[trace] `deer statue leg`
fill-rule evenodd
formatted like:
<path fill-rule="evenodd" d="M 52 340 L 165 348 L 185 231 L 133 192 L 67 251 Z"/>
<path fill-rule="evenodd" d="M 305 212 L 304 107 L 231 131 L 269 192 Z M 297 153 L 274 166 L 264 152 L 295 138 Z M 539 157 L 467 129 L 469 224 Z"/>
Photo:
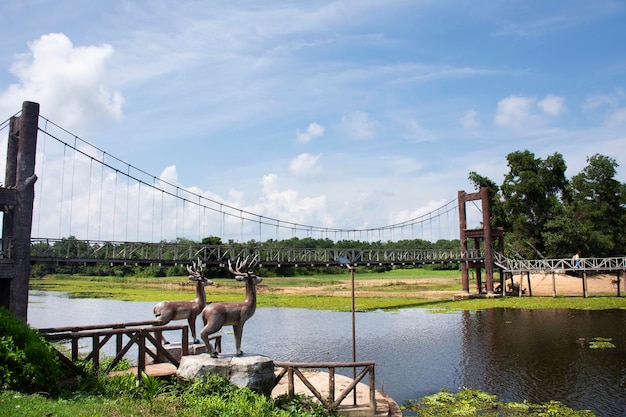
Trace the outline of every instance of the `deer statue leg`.
<path fill-rule="evenodd" d="M 164 326 L 168 324 L 172 319 L 172 314 L 168 311 L 163 308 L 164 303 L 158 303 L 154 308 L 154 313 L 157 321 L 157 325 Z M 162 343 L 165 344 L 171 343 L 162 335 Z"/>
<path fill-rule="evenodd" d="M 243 352 L 241 350 L 241 344 L 243 329 L 243 323 L 235 325 L 233 325 L 234 337 L 235 337 L 236 353 L 237 356 L 242 356 Z"/>
<path fill-rule="evenodd" d="M 207 351 L 211 356 L 211 357 L 215 358 L 219 355 L 214 350 L 210 343 L 209 336 L 218 331 L 222 328 L 223 324 L 223 320 L 215 320 L 215 316 L 207 321 L 200 333 L 200 335 L 206 347 Z"/>
<path fill-rule="evenodd" d="M 200 342 L 198 341 L 196 334 L 196 316 L 190 315 L 188 318 L 188 323 L 191 331 L 193 343 L 195 344 Z"/>

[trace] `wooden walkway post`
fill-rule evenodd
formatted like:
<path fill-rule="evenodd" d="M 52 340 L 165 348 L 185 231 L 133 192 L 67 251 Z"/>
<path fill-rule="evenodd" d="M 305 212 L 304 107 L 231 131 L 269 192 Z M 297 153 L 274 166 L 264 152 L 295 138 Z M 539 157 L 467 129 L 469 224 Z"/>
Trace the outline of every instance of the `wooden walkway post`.
<path fill-rule="evenodd" d="M 5 294 L 2 298 L 3 306 L 7 300 L 9 309 L 14 315 L 26 321 L 27 317 L 29 281 L 30 273 L 30 244 L 34 196 L 34 184 L 37 178 L 35 174 L 35 163 L 39 113 L 39 103 L 23 102 L 21 113 L 16 123 L 11 123 L 7 156 L 7 166 L 4 180 L 17 191 L 16 204 L 7 218 L 12 224 L 3 225 L 3 251 L 7 250 L 4 245 L 9 243 L 11 252 L 12 272 L 7 285 L 5 277 L 2 287 L 3 292 L 8 290 L 8 301 Z M 4 228 L 8 227 L 9 236 Z M 17 145 L 15 150 L 15 142 L 17 138 Z"/>

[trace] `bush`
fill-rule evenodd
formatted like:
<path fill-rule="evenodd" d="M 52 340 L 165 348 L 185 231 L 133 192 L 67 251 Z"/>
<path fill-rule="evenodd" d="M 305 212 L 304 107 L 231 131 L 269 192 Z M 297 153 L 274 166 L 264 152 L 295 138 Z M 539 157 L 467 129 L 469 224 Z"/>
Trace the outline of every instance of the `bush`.
<path fill-rule="evenodd" d="M 0 387 L 4 390 L 12 390 L 30 393 L 43 391 L 52 394 L 58 392 L 61 369 L 61 364 L 53 350 L 37 331 L 29 327 L 26 323 L 14 316 L 11 312 L 4 308 L 0 308 Z"/>

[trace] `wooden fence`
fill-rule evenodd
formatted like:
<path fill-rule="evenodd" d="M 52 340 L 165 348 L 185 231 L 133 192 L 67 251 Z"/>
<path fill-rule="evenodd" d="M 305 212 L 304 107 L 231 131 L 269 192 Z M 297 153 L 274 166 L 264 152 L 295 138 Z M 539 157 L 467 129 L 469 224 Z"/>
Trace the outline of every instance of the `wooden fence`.
<path fill-rule="evenodd" d="M 133 345 L 137 345 L 137 374 L 139 378 L 146 369 L 146 355 L 152 357 L 155 362 L 163 362 L 168 361 L 178 368 L 179 362 L 163 345 L 163 331 L 181 331 L 182 355 L 187 355 L 189 351 L 189 325 L 178 325 L 160 326 L 154 321 L 145 321 L 143 322 L 133 322 L 84 326 L 63 327 L 38 329 L 45 339 L 52 342 L 69 341 L 70 345 L 70 353 L 69 357 L 53 346 L 60 360 L 72 370 L 78 374 L 85 374 L 85 368 L 77 364 L 80 359 L 88 363 L 91 362 L 93 370 L 99 370 L 100 366 L 101 352 L 106 344 L 114 338 L 115 344 L 115 355 L 104 371 L 107 375 L 124 357 Z M 80 348 L 79 341 L 83 339 L 91 339 L 91 350 L 83 359 L 79 358 Z M 221 350 L 221 334 L 213 337 L 217 349 Z M 124 344 L 124 335 L 129 340 Z"/>
<path fill-rule="evenodd" d="M 357 384 L 363 380 L 367 374 L 369 378 L 367 385 L 369 386 L 369 407 L 373 414 L 376 410 L 375 385 L 375 362 L 358 362 L 338 363 L 334 362 L 324 363 L 307 363 L 275 362 L 275 366 L 283 369 L 276 376 L 274 384 L 276 386 L 286 374 L 289 382 L 287 392 L 289 399 L 293 399 L 295 394 L 295 377 L 297 377 L 320 402 L 326 410 L 336 410 L 352 391 L 354 395 L 354 405 L 356 405 L 357 394 L 356 390 Z M 328 396 L 324 396 L 302 372 L 303 369 L 324 369 L 328 369 Z M 355 376 L 351 383 L 347 386 L 336 396 L 335 380 L 336 368 L 353 368 Z M 356 376 L 356 368 L 363 368 L 360 373 Z"/>

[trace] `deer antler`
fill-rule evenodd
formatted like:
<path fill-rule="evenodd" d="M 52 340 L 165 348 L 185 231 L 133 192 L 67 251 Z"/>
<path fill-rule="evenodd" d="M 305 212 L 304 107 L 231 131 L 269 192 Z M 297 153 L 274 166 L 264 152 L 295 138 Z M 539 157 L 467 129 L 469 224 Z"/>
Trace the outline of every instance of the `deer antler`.
<path fill-rule="evenodd" d="M 204 268 L 205 264 L 198 258 L 197 264 L 196 262 L 192 262 L 192 266 L 187 265 L 187 270 L 189 274 L 189 279 L 193 281 L 197 281 L 206 280 L 204 276 Z"/>
<path fill-rule="evenodd" d="M 249 256 L 243 260 L 237 259 L 236 264 L 234 269 L 233 269 L 230 258 L 228 262 L 229 271 L 236 276 L 248 276 L 252 274 L 249 272 L 249 268 L 256 264 L 256 258 L 248 265 Z"/>

